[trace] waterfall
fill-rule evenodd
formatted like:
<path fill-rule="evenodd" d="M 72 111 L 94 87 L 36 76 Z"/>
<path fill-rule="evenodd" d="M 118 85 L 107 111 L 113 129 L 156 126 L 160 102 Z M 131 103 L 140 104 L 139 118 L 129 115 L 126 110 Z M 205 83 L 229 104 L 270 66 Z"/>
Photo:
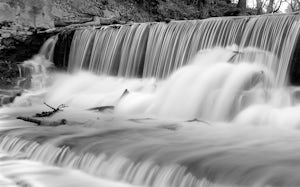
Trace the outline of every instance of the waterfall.
<path fill-rule="evenodd" d="M 72 186 L 73 172 L 66 171 L 80 170 L 86 174 L 75 174 L 74 182 L 82 176 L 86 185 L 97 186 L 95 178 L 121 182 L 117 184 L 101 182 L 99 186 L 199 187 L 253 186 L 258 187 L 300 186 L 299 168 L 300 88 L 288 85 L 290 67 L 299 66 L 293 56 L 299 47 L 299 14 L 290 15 L 267 15 L 247 17 L 236 17 L 214 18 L 203 20 L 173 21 L 169 23 L 135 23 L 129 24 L 80 28 L 67 30 L 49 39 L 42 48 L 39 55 L 19 66 L 30 72 L 31 88 L 7 106 L 0 108 L 0 167 L 4 166 L 10 170 L 4 172 L 0 171 L 0 181 L 16 181 L 16 185 L 27 181 L 29 186 L 44 185 L 42 179 L 48 179 L 53 185 L 53 176 L 60 176 L 55 172 L 49 177 L 50 167 L 58 167 L 67 179 L 59 180 L 58 185 Z M 44 121 L 48 124 L 64 119 L 65 124 L 57 126 L 41 126 L 14 119 L 18 116 L 24 116 Z M 38 113 L 49 110 L 43 103 L 54 107 L 64 104 L 66 107 L 49 117 L 42 118 L 34 117 Z M 67 71 L 48 71 L 53 63 L 58 67 Z M 29 166 L 21 172 L 15 169 Z M 36 174 L 31 171 L 47 171 Z M 26 177 L 29 172 L 33 177 Z M 83 184 L 75 182 L 79 187 Z"/>
<path fill-rule="evenodd" d="M 252 62 L 261 63 L 273 71 L 276 76 L 276 81 L 279 85 L 283 85 L 286 81 L 290 62 L 294 48 L 298 38 L 300 24 L 298 15 L 265 15 L 263 16 L 233 18 L 213 18 L 204 20 L 184 21 L 175 21 L 168 23 L 134 23 L 130 25 L 124 25 L 108 26 L 97 28 L 80 29 L 75 31 L 70 51 L 68 70 L 73 72 L 81 69 L 85 69 L 100 74 L 115 75 L 129 77 L 149 77 L 166 78 L 177 69 L 183 66 L 190 61 L 198 51 L 206 49 L 212 49 L 216 47 L 228 47 L 232 46 L 233 50 L 237 52 L 234 63 L 245 62 Z M 262 52 L 269 52 L 268 58 L 261 59 Z"/>

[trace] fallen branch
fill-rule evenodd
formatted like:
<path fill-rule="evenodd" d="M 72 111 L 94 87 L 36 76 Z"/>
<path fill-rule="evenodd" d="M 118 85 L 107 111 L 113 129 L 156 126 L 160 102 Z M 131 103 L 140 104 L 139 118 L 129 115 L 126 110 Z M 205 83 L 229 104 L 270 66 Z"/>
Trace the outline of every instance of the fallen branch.
<path fill-rule="evenodd" d="M 34 118 L 35 117 L 49 117 L 56 113 L 60 111 L 62 111 L 63 108 L 67 107 L 66 105 L 62 104 L 55 108 L 51 106 L 44 102 L 44 104 L 48 107 L 52 109 L 52 111 L 48 111 L 40 113 L 35 114 Z"/>

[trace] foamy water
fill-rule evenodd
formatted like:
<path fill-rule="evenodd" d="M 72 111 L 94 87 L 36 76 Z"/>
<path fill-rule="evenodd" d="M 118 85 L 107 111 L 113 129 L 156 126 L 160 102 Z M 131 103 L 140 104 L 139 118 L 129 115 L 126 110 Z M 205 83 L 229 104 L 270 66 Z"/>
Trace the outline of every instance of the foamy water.
<path fill-rule="evenodd" d="M 275 82 L 275 74 L 259 63 L 247 63 L 231 64 L 225 61 L 231 59 L 234 54 L 231 49 L 220 49 L 213 50 L 209 50 L 201 52 L 196 56 L 191 64 L 183 67 L 173 73 L 168 79 L 162 80 L 151 78 L 127 78 L 95 75 L 89 72 L 80 72 L 73 74 L 60 74 L 54 72 L 48 75 L 45 69 L 49 64 L 42 59 L 37 59 L 32 62 L 36 72 L 33 75 L 33 81 L 32 89 L 16 99 L 11 106 L 16 107 L 23 106 L 33 106 L 35 108 L 45 102 L 53 106 L 64 104 L 73 109 L 84 110 L 104 106 L 115 106 L 114 114 L 118 115 L 149 116 L 147 117 L 174 119 L 190 120 L 195 118 L 214 122 L 228 122 L 233 121 L 258 125 L 267 125 L 297 127 L 300 117 L 296 117 L 299 109 L 297 93 L 300 91 L 297 87 L 278 86 Z M 41 68 L 38 62 L 45 62 L 45 67 Z M 289 125 L 285 124 L 285 120 L 289 120 Z"/>

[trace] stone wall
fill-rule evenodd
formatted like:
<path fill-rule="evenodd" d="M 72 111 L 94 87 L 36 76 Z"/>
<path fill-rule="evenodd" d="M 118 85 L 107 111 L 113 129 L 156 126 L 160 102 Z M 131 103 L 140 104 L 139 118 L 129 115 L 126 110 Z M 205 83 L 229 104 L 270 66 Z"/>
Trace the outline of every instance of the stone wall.
<path fill-rule="evenodd" d="M 54 27 L 54 23 L 51 11 L 52 11 L 51 5 L 50 1 L 44 0 L 0 0 L 0 22 L 5 21 L 10 21 L 14 23 L 18 26 L 35 27 L 51 28 Z"/>

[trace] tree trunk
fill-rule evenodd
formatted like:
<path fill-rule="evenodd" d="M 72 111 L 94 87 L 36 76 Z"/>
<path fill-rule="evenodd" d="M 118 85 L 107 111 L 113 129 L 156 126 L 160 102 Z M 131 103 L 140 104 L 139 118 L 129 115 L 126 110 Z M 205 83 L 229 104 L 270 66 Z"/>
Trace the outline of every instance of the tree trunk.
<path fill-rule="evenodd" d="M 246 9 L 247 0 L 239 0 L 238 5 L 237 3 L 237 7 L 242 9 Z"/>
<path fill-rule="evenodd" d="M 203 0 L 198 0 L 197 3 L 198 10 L 201 10 L 203 7 L 205 1 Z"/>
<path fill-rule="evenodd" d="M 257 11 L 257 15 L 263 14 L 262 13 L 262 1 L 260 0 L 256 0 L 257 8 L 256 6 Z"/>
<path fill-rule="evenodd" d="M 274 0 L 270 0 L 267 8 L 267 13 L 273 13 L 273 10 Z"/>

